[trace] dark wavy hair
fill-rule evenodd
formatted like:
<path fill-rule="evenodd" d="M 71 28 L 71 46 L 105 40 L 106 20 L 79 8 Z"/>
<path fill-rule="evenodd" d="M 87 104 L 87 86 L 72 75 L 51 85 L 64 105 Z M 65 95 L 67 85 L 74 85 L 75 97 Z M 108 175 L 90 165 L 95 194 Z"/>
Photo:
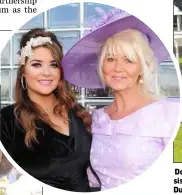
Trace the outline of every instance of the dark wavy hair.
<path fill-rule="evenodd" d="M 44 37 L 51 37 L 52 44 L 47 43 L 40 46 L 43 47 L 48 48 L 51 53 L 57 64 L 60 64 L 61 79 L 60 80 L 56 90 L 53 92 L 58 100 L 58 104 L 54 108 L 54 113 L 65 119 L 64 113 L 69 111 L 71 109 L 75 109 L 76 115 L 82 119 L 85 126 L 89 130 L 91 125 L 91 121 L 89 113 L 82 107 L 77 103 L 76 99 L 70 89 L 70 85 L 64 80 L 64 74 L 62 69 L 61 64 L 63 57 L 63 51 L 62 47 L 54 33 L 45 30 L 43 29 L 37 28 L 31 30 L 27 33 L 22 36 L 20 43 L 20 49 L 26 46 L 27 41 L 29 41 L 32 37 L 35 38 L 39 36 Z M 40 119 L 51 126 L 52 124 L 47 114 L 42 114 L 42 112 L 39 105 L 38 105 L 29 98 L 27 91 L 22 88 L 21 81 L 22 73 L 23 75 L 25 65 L 21 65 L 18 70 L 15 91 L 15 115 L 17 120 L 25 130 L 25 143 L 28 148 L 32 148 L 32 141 L 39 143 L 37 137 L 36 128 L 37 130 L 36 121 L 38 119 Z M 27 58 L 26 56 L 25 63 L 26 65 Z"/>

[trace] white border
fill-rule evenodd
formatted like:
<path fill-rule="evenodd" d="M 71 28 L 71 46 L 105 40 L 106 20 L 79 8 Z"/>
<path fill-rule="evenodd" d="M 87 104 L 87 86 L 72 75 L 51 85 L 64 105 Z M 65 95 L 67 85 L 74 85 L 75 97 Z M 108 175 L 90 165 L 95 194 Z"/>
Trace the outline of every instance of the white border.
<path fill-rule="evenodd" d="M 174 56 L 172 52 L 173 46 L 171 41 L 169 41 L 169 37 L 173 37 L 172 27 L 168 26 L 172 24 L 170 17 L 166 18 L 169 13 L 173 14 L 170 10 L 172 5 L 172 0 L 168 1 L 164 0 L 155 0 L 151 1 L 141 0 L 123 0 L 121 3 L 117 0 L 107 0 L 103 1 L 99 0 L 95 0 L 93 1 L 84 1 L 86 2 L 90 2 L 106 4 L 120 8 L 125 10 L 139 18 L 153 29 L 165 44 L 166 47 L 171 55 L 173 62 L 174 62 L 178 77 L 180 86 L 180 89 L 182 84 L 181 80 L 181 76 L 177 61 Z M 180 101 L 180 115 L 172 138 L 166 149 L 155 163 L 147 170 L 143 174 L 139 176 L 135 179 L 128 183 L 124 185 L 114 189 L 100 192 L 98 193 L 109 193 L 110 191 L 114 193 L 121 193 L 125 195 L 130 194 L 138 194 L 142 195 L 147 194 L 147 195 L 162 194 L 168 195 L 169 194 L 173 194 L 173 170 L 169 172 L 169 169 L 173 169 L 172 166 L 173 159 L 171 155 L 172 153 L 172 142 L 176 135 L 180 121 L 182 117 L 181 106 L 181 99 Z M 20 26 L 25 23 L 31 18 L 35 15 L 31 14 L 20 14 L 14 15 L 11 14 L 5 19 L 9 21 L 8 28 L 10 25 L 13 31 L 3 38 L 0 46 L 0 50 L 4 47 L 9 38 L 18 30 Z M 39 0 L 36 6 L 39 11 L 36 15 L 46 10 L 60 5 L 74 3 L 78 1 L 63 0 L 65 1 L 56 0 L 52 1 L 48 0 Z M 14 162 L 9 155 L 5 150 L 0 142 L 0 147 L 5 154 L 9 160 L 17 169 L 19 171 L 28 177 L 33 178 Z M 37 180 L 42 186 L 44 186 L 44 195 L 52 193 L 55 195 L 61 192 L 61 191 L 51 187 Z M 0 23 L 2 23 L 4 19 L 0 18 Z M 64 193 L 69 193 L 71 192 L 64 191 Z M 36 180 L 32 178 L 32 182 Z M 19 21 L 14 23 L 13 21 Z M 180 97 L 182 92 L 180 91 Z M 157 174 L 158 171 L 161 174 Z"/>

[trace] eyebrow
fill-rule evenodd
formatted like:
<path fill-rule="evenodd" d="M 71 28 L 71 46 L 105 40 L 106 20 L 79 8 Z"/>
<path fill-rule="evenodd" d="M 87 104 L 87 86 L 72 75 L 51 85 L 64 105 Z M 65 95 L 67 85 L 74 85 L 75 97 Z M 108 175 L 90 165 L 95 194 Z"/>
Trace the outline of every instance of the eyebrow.
<path fill-rule="evenodd" d="M 42 62 L 42 60 L 38 60 L 34 59 L 35 60 L 31 60 L 30 63 L 35 62 Z M 55 62 L 57 61 L 53 60 L 51 61 L 49 62 L 51 63 Z"/>

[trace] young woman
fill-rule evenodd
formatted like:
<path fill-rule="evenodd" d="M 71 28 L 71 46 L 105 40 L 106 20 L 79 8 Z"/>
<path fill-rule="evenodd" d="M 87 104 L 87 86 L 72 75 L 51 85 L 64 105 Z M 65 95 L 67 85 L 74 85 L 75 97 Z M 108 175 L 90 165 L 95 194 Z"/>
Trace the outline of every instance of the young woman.
<path fill-rule="evenodd" d="M 69 90 L 65 81 L 61 65 L 63 56 L 62 47 L 53 33 L 44 31 L 43 29 L 33 29 L 24 35 L 20 42 L 20 65 L 16 82 L 15 99 L 15 104 L 6 107 L 1 110 L 1 141 L 7 151 L 16 162 L 22 168 L 31 175 L 41 181 L 49 185 L 62 189 L 71 191 L 88 192 L 91 190 L 89 186 L 86 170 L 89 166 L 89 157 L 91 144 L 90 123 L 89 115 L 82 107 L 78 105 L 72 94 Z"/>

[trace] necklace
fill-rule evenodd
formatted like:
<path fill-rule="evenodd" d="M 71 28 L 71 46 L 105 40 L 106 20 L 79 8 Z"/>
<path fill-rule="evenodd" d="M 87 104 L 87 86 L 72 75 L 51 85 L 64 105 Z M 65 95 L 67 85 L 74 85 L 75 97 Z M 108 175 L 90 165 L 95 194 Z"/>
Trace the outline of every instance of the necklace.
<path fill-rule="evenodd" d="M 42 114 L 48 114 L 49 109 L 47 108 L 42 108 L 41 111 Z"/>
<path fill-rule="evenodd" d="M 44 109 L 44 112 L 47 113 L 48 113 L 48 108 Z"/>

